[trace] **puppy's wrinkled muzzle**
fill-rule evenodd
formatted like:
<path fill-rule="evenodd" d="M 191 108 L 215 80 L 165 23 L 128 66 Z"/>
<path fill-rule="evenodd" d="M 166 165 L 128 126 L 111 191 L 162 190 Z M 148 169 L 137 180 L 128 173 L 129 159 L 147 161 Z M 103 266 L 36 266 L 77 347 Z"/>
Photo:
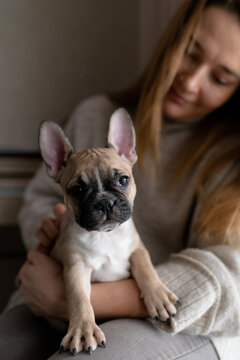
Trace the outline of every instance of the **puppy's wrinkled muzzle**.
<path fill-rule="evenodd" d="M 98 210 L 100 214 L 102 214 L 108 216 L 110 215 L 112 211 L 114 206 L 114 201 L 111 199 L 107 198 L 98 202 L 95 206 L 96 210 Z"/>
<path fill-rule="evenodd" d="M 81 207 L 81 211 L 76 217 L 76 222 L 85 229 L 89 231 L 111 231 L 124 222 L 130 218 L 132 211 L 132 209 L 129 203 L 125 197 L 119 196 L 112 196 L 110 197 L 106 197 L 99 199 L 95 199 L 95 201 L 88 201 L 82 209 Z"/>
<path fill-rule="evenodd" d="M 120 222 L 118 218 L 114 215 L 114 201 L 111 199 L 107 198 L 100 201 L 95 205 L 95 209 L 97 210 L 98 214 L 98 223 L 97 230 L 100 231 L 110 231 L 120 224 Z"/>

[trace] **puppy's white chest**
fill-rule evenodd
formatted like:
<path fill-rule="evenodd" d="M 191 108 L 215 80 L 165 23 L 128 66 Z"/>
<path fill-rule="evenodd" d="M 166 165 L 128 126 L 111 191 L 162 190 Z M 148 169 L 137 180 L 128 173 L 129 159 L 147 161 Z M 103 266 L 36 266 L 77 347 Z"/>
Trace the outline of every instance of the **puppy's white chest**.
<path fill-rule="evenodd" d="M 86 257 L 86 261 L 93 269 L 91 277 L 91 282 L 95 282 L 114 281 L 130 277 L 130 263 L 128 257 L 119 256 L 115 256 L 112 254 L 108 253 L 108 255 L 99 255 Z"/>
<path fill-rule="evenodd" d="M 133 236 L 133 231 L 134 227 L 131 219 L 116 229 L 110 232 L 98 232 L 96 231 L 88 232 L 83 229 L 80 232 L 76 233 L 76 229 L 72 229 L 73 231 L 70 242 L 71 253 L 74 253 L 77 258 L 79 256 L 92 270 L 91 282 L 97 282 L 114 281 L 130 277 L 130 263 L 129 258 L 136 245 L 136 240 Z"/>

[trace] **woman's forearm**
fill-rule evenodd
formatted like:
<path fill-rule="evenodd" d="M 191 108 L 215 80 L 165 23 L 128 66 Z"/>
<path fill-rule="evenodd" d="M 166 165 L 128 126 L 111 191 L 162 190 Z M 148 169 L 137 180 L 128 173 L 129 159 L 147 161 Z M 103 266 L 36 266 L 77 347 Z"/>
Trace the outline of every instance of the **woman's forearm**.
<path fill-rule="evenodd" d="M 134 279 L 127 279 L 114 282 L 96 283 L 92 284 L 91 291 L 91 303 L 93 307 L 96 319 L 106 319 L 124 317 L 147 317 L 147 312 L 144 303 L 140 298 L 140 292 Z M 68 321 L 68 316 L 66 300 L 65 296 L 59 296 L 58 303 L 55 309 L 57 313 L 56 316 Z"/>
<path fill-rule="evenodd" d="M 91 302 L 93 306 L 94 312 L 97 319 L 117 318 L 122 317 L 147 317 L 147 312 L 144 303 L 140 298 L 140 291 L 134 279 L 119 280 L 121 281 L 100 283 L 92 284 L 91 298 Z"/>

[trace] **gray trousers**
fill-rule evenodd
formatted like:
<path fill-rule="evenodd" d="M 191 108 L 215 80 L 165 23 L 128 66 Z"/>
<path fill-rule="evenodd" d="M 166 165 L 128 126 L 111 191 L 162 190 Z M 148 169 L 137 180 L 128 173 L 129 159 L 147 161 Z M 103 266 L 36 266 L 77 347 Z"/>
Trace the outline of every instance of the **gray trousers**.
<path fill-rule="evenodd" d="M 183 334 L 178 334 L 173 336 L 165 333 L 158 329 L 154 328 L 151 324 L 144 320 L 134 319 L 116 319 L 100 324 L 106 336 L 107 340 L 106 348 L 99 348 L 90 356 L 84 352 L 73 357 L 78 360 L 84 359 L 99 360 L 189 360 L 215 360 L 219 359 L 212 345 L 208 339 L 203 337 Z M 0 359 L 17 360 L 60 360 L 73 358 L 68 352 L 59 354 L 58 350 L 62 336 L 54 331 L 43 318 L 36 318 L 23 304 L 1 315 L 0 320 Z"/>

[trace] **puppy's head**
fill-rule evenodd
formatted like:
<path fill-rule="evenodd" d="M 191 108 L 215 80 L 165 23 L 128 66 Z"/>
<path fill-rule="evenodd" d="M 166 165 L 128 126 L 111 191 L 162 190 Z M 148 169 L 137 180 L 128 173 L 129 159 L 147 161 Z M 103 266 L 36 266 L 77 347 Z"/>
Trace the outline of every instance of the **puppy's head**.
<path fill-rule="evenodd" d="M 64 192 L 64 200 L 67 207 L 73 214 L 77 223 L 82 227 L 89 231 L 111 231 L 131 217 L 133 205 L 136 192 L 136 188 L 132 173 L 132 168 L 137 159 L 135 151 L 135 134 L 132 122 L 127 112 L 123 109 L 116 110 L 110 120 L 108 136 L 108 147 L 104 148 L 95 148 L 89 149 L 79 152 L 75 152 L 63 131 L 58 125 L 52 122 L 43 122 L 40 128 L 39 143 L 42 156 L 47 166 L 49 175 L 52 177 L 61 185 Z"/>

